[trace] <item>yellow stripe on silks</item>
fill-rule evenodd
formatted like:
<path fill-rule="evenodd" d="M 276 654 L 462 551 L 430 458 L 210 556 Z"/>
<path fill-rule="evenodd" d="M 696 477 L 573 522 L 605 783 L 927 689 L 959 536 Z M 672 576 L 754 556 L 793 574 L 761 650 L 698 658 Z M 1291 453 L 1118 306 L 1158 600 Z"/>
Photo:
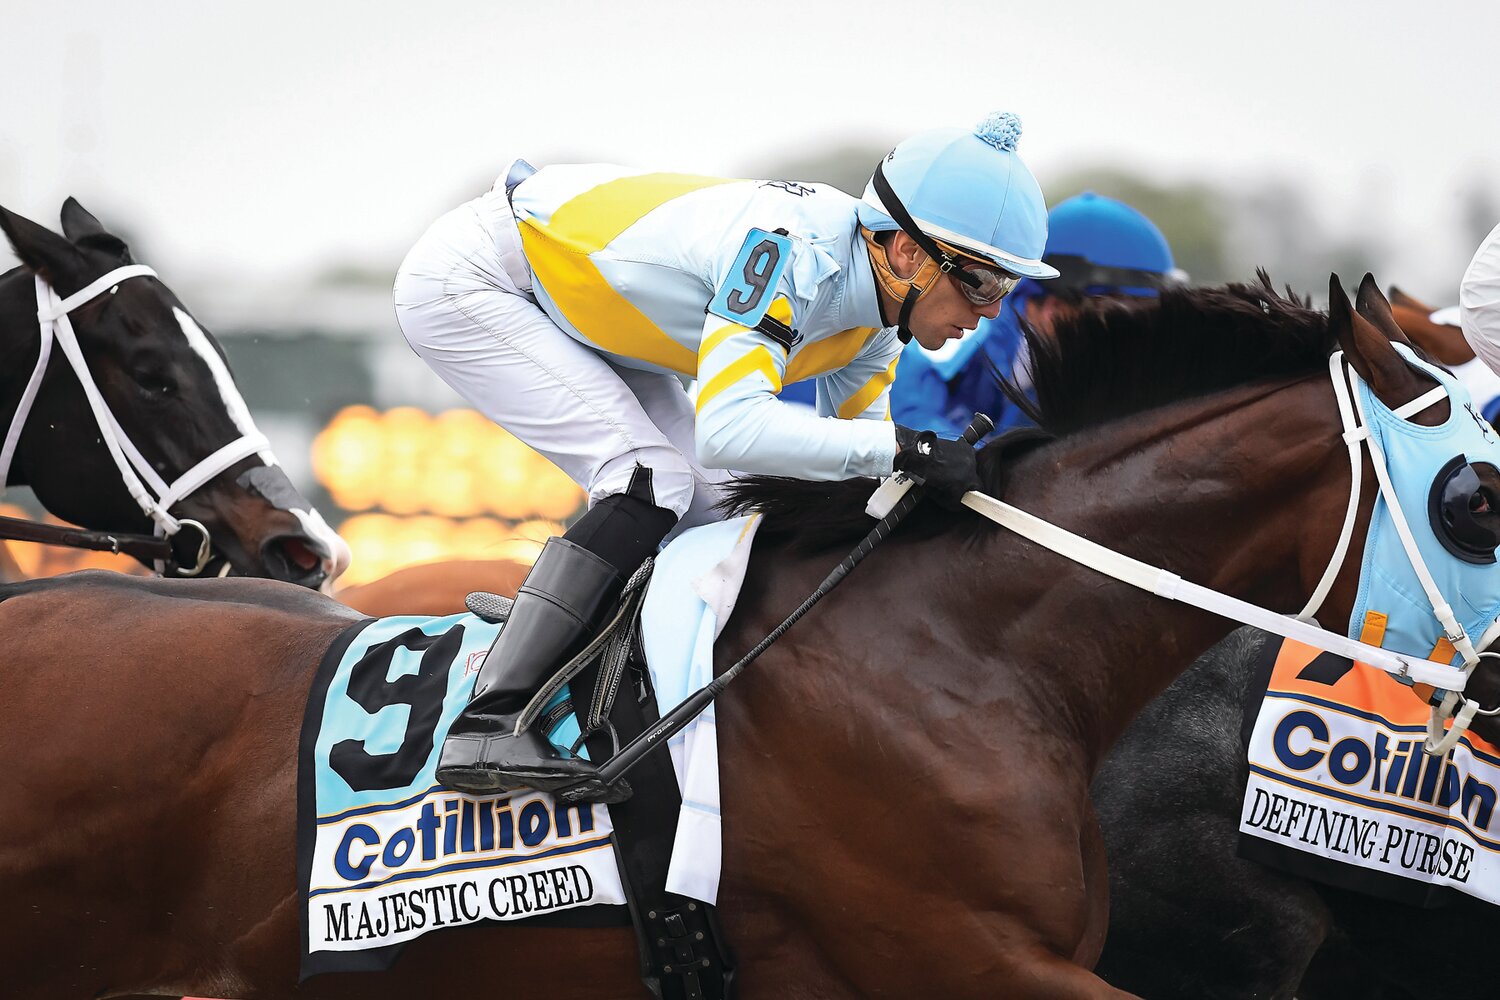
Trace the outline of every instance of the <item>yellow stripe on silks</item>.
<path fill-rule="evenodd" d="M 788 363 L 786 382 L 791 383 L 838 370 L 848 365 L 876 332 L 878 328 L 851 328 L 820 341 L 806 345 Z"/>
<path fill-rule="evenodd" d="M 790 300 L 783 296 L 777 296 L 767 310 L 767 315 L 790 328 L 793 324 L 793 312 Z"/>
<path fill-rule="evenodd" d="M 770 353 L 764 346 L 757 346 L 745 355 L 727 366 L 701 387 L 697 400 L 696 412 L 701 414 L 706 405 L 715 397 L 726 389 L 754 373 L 759 372 L 765 376 L 769 382 L 773 393 L 780 394 L 783 384 Z"/>
<path fill-rule="evenodd" d="M 894 380 L 899 356 L 890 363 L 886 370 L 873 376 L 841 405 L 837 408 L 837 417 L 844 419 L 853 419 L 870 407 Z"/>
<path fill-rule="evenodd" d="M 526 256 L 539 283 L 566 318 L 589 341 L 608 352 L 642 360 L 688 375 L 697 372 L 697 353 L 675 341 L 608 283 L 590 258 L 651 211 L 677 197 L 731 180 L 691 175 L 658 173 L 618 179 L 601 184 L 572 198 L 554 211 L 548 224 L 522 219 L 519 227 Z"/>
<path fill-rule="evenodd" d="M 570 244 L 573 249 L 591 253 L 609 243 L 653 210 L 674 199 L 695 191 L 725 183 L 735 183 L 731 179 L 676 173 L 652 173 L 621 178 L 601 184 L 577 195 L 557 208 L 546 227 L 552 237 Z"/>
<path fill-rule="evenodd" d="M 716 348 L 727 339 L 739 333 L 746 332 L 747 328 L 739 324 L 730 323 L 711 334 L 702 341 L 699 348 L 699 356 L 700 362 L 710 356 L 715 348 Z"/>
<path fill-rule="evenodd" d="M 1388 621 L 1388 615 L 1375 611 L 1367 611 L 1360 636 L 1360 641 L 1369 645 L 1380 647 L 1382 644 Z"/>
<path fill-rule="evenodd" d="M 1438 639 L 1427 659 L 1440 663 L 1451 663 L 1457 652 L 1452 643 L 1445 636 Z"/>
<path fill-rule="evenodd" d="M 717 330 L 702 340 L 699 347 L 699 357 L 700 363 L 711 355 L 714 350 L 727 339 L 739 333 L 748 331 L 747 327 L 739 324 L 731 323 Z M 767 311 L 768 315 L 789 326 L 792 318 L 792 308 L 790 302 L 783 296 L 775 299 Z"/>

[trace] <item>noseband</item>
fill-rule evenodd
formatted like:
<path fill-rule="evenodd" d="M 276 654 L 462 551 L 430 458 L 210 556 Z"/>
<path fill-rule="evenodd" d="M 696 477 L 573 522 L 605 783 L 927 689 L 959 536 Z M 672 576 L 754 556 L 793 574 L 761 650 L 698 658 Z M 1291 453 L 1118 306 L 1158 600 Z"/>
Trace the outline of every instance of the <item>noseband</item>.
<path fill-rule="evenodd" d="M 50 360 L 53 343 L 58 344 L 78 378 L 104 442 L 130 495 L 154 524 L 154 536 L 171 541 L 187 526 L 201 535 L 201 540 L 189 551 L 187 560 L 160 558 L 155 561 L 156 572 L 164 572 L 169 564 L 177 575 L 196 576 L 208 566 L 214 548 L 208 529 L 198 521 L 173 517 L 169 508 L 239 461 L 268 448 L 269 444 L 263 433 L 243 434 L 199 461 L 170 484 L 163 480 L 125 433 L 99 391 L 90 372 L 69 319 L 69 313 L 132 277 L 156 277 L 156 272 L 146 265 L 128 265 L 111 271 L 64 299 L 39 276 L 35 277 L 40 335 L 39 357 L 0 450 L 0 494 L 5 489 L 16 448 Z"/>

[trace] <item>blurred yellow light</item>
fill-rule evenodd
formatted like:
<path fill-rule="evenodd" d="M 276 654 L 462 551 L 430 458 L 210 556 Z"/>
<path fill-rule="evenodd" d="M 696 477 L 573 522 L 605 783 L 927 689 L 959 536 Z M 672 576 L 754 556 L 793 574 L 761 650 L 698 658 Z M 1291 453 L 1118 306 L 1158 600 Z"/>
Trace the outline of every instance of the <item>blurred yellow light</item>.
<path fill-rule="evenodd" d="M 527 539 L 542 542 L 553 536 L 562 534 L 564 529 L 560 524 L 544 520 L 529 520 L 515 525 L 514 535 L 518 538 Z"/>
<path fill-rule="evenodd" d="M 495 513 L 511 521 L 537 517 L 553 521 L 564 520 L 582 508 L 585 495 L 568 477 L 542 456 L 473 409 L 454 409 L 433 417 L 414 407 L 400 407 L 381 413 L 366 406 L 351 406 L 339 411 L 313 442 L 312 457 L 314 472 L 339 506 L 347 510 L 379 509 L 400 514 L 431 513 L 457 519 Z"/>
<path fill-rule="evenodd" d="M 354 556 L 353 564 L 340 583 L 347 586 L 376 580 L 397 569 L 417 563 L 461 559 L 506 559 L 530 565 L 535 559 L 546 539 L 563 531 L 560 523 L 534 518 L 514 525 L 494 518 L 483 517 L 458 520 L 432 515 L 401 517 L 380 513 L 366 513 L 349 517 L 337 529 L 350 546 Z"/>

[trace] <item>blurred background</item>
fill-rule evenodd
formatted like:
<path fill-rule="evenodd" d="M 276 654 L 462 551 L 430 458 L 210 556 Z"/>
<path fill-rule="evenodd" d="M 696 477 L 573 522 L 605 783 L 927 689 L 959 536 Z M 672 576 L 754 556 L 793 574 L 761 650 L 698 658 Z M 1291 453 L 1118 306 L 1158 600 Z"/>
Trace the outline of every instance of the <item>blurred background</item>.
<path fill-rule="evenodd" d="M 394 324 L 389 287 L 403 253 L 436 216 L 485 190 L 511 155 L 539 163 L 600 160 L 708 174 L 827 181 L 858 195 L 875 160 L 906 134 L 934 124 L 970 124 L 992 110 L 1014 110 L 1025 123 L 1020 148 L 1052 204 L 1087 188 L 1127 200 L 1158 222 L 1195 283 L 1249 279 L 1256 267 L 1316 299 L 1334 270 L 1351 289 L 1366 270 L 1437 307 L 1453 304 L 1464 265 L 1500 215 L 1500 110 L 1493 95 L 1500 3 L 1265 3 L 1233 7 L 1168 0 L 1147 6 L 1077 0 L 1065 4 L 698 2 L 399 3 L 387 2 L 58 3 L 10 0 L 0 38 L 0 204 L 55 229 L 62 199 L 73 194 L 149 262 L 223 344 L 248 403 L 289 473 L 353 546 L 349 583 L 374 579 L 401 565 L 448 557 L 532 559 L 542 540 L 580 510 L 581 492 L 540 457 L 469 410 L 408 349 Z M 15 558 L 31 573 L 103 563 L 103 558 L 17 545 Z M 24 490 L 13 490 L 0 510 L 36 512 Z M 0 270 L 16 264 L 0 247 Z"/>

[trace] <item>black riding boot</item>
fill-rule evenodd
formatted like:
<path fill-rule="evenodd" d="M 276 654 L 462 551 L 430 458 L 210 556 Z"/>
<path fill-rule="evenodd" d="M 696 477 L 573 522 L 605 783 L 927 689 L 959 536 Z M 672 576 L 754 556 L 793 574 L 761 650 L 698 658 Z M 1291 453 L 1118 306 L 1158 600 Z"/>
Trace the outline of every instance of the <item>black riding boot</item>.
<path fill-rule="evenodd" d="M 668 511 L 624 494 L 602 500 L 563 537 L 550 539 L 519 590 L 509 618 L 482 664 L 471 700 L 452 725 L 443 745 L 435 778 L 442 786 L 475 795 L 526 788 L 547 791 L 583 784 L 597 775 L 596 767 L 584 759 L 562 755 L 535 725 L 515 733 L 517 718 L 543 683 L 590 640 L 622 589 L 626 577 L 654 550 L 676 518 Z M 578 799 L 602 800 L 608 789 L 595 779 L 596 788 L 580 787 Z"/>
<path fill-rule="evenodd" d="M 551 538 L 519 589 L 509 618 L 483 662 L 471 700 L 453 724 L 444 742 L 436 774 L 439 784 L 458 791 L 483 794 L 528 787 L 547 792 L 588 778 L 596 770 L 587 761 L 562 756 L 535 724 L 516 734 L 517 717 L 549 676 L 584 646 L 624 584 L 613 565 L 564 538 Z"/>

